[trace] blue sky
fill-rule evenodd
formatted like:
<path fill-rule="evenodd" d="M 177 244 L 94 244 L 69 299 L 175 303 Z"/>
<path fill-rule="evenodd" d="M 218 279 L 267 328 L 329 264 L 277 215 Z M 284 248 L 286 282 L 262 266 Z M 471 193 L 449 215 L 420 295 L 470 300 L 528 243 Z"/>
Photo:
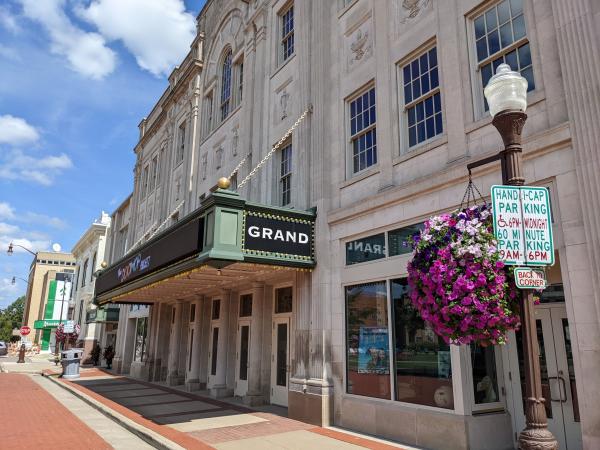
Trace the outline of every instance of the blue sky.
<path fill-rule="evenodd" d="M 26 291 L 26 283 L 18 279 L 15 285 L 10 284 L 13 276 L 27 278 L 32 255 L 20 250 L 10 257 L 6 253 L 8 242 L 13 241 L 34 250 L 49 250 L 54 242 L 68 252 L 102 210 L 112 212 L 132 190 L 133 150 L 138 138 L 137 124 L 148 113 L 167 85 L 167 75 L 187 52 L 195 31 L 195 19 L 205 0 L 39 0 L 0 0 L 0 308 L 5 307 Z"/>

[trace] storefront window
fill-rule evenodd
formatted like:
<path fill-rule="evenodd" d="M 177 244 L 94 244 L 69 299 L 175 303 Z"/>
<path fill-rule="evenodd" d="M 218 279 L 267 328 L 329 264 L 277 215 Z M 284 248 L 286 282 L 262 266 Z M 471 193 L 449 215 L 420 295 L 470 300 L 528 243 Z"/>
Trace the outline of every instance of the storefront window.
<path fill-rule="evenodd" d="M 348 393 L 387 399 L 391 398 L 389 354 L 389 341 L 386 286 L 385 282 L 379 282 L 346 287 L 346 307 L 347 387 Z"/>
<path fill-rule="evenodd" d="M 349 265 L 386 258 L 385 237 L 384 232 L 379 234 L 359 239 L 346 243 L 346 264 Z"/>
<path fill-rule="evenodd" d="M 413 307 L 408 294 L 408 287 L 406 279 L 391 280 L 391 289 L 394 324 L 396 380 L 396 400 L 412 403 L 449 409 L 453 409 L 453 396 L 450 351 L 449 345 L 444 343 L 442 339 L 434 333 L 433 329 L 423 321 Z"/>
<path fill-rule="evenodd" d="M 470 349 L 471 353 L 472 374 L 475 404 L 485 404 L 499 402 L 499 397 L 498 384 L 495 355 L 495 347 L 482 347 L 471 343 Z"/>
<path fill-rule="evenodd" d="M 134 361 L 142 361 L 145 354 L 146 348 L 147 320 L 149 318 L 145 317 L 143 318 L 138 318 L 136 325 L 135 345 L 134 354 Z"/>
<path fill-rule="evenodd" d="M 407 242 L 408 238 L 420 232 L 424 227 L 422 223 L 407 226 L 394 230 L 388 232 L 389 255 L 393 256 L 412 253 L 412 249 Z"/>

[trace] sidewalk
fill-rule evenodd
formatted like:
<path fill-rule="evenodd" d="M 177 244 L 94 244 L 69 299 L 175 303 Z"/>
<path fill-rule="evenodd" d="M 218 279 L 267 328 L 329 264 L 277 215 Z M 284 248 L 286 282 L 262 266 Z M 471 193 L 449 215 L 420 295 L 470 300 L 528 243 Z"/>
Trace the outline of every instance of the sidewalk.
<path fill-rule="evenodd" d="M 0 372 L 11 373 L 21 373 L 40 374 L 43 370 L 55 368 L 57 367 L 54 361 L 54 355 L 47 353 L 46 353 L 25 357 L 25 363 L 17 363 L 18 357 L 16 356 L 10 356 L 0 357 Z"/>
<path fill-rule="evenodd" d="M 268 450 L 273 449 L 307 449 L 311 448 L 348 450 L 362 448 L 387 450 L 408 449 L 408 448 L 368 437 L 315 426 L 287 418 L 270 412 L 253 410 L 237 404 L 227 403 L 203 396 L 156 384 L 114 375 L 98 369 L 83 369 L 81 379 L 69 381 L 56 377 L 54 370 L 46 370 L 45 374 L 55 382 L 111 415 L 116 421 L 163 438 L 162 445 L 166 448 L 207 449 L 211 448 L 222 449 Z"/>
<path fill-rule="evenodd" d="M 107 442 L 34 381 L 27 374 L 0 374 L 0 424 L 2 424 L 1 447 L 8 449 L 36 449 L 41 448 L 70 450 L 91 449 L 97 450 L 113 448 Z"/>

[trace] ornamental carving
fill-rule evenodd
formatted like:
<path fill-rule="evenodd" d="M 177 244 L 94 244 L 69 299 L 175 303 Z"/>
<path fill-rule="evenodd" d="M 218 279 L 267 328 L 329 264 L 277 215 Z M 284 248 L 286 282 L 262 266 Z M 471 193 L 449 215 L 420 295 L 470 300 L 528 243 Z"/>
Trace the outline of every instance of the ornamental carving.
<path fill-rule="evenodd" d="M 400 23 L 404 24 L 418 17 L 422 12 L 422 11 L 426 10 L 431 3 L 431 0 L 403 0 L 401 4 L 401 16 Z"/>
<path fill-rule="evenodd" d="M 283 120 L 288 117 L 288 109 L 290 101 L 290 95 L 285 88 L 281 93 L 280 96 L 280 101 L 281 116 L 281 120 Z"/>
<path fill-rule="evenodd" d="M 373 52 L 373 39 L 371 27 L 371 19 L 369 18 L 346 35 L 346 49 L 348 69 L 352 69 L 370 57 Z"/>
<path fill-rule="evenodd" d="M 238 126 L 237 126 L 233 129 L 232 146 L 232 156 L 237 156 L 238 152 L 238 147 L 239 135 Z"/>

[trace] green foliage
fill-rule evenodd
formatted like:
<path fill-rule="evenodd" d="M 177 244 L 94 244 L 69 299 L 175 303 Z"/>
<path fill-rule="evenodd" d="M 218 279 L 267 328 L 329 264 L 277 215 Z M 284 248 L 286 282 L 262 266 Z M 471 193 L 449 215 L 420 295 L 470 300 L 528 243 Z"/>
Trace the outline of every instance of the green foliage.
<path fill-rule="evenodd" d="M 24 312 L 25 296 L 21 296 L 5 309 L 0 309 L 0 341 L 4 341 L 7 342 L 11 340 L 12 334 L 12 330 L 15 328 L 21 328 Z"/>

